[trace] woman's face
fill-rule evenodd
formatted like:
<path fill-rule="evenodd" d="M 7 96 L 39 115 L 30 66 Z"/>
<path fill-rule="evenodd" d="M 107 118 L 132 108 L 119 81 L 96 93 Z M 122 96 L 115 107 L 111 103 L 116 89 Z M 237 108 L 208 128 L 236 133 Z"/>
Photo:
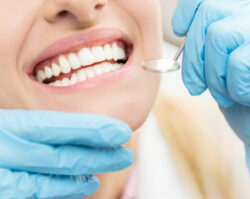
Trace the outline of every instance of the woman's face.
<path fill-rule="evenodd" d="M 0 108 L 17 109 L 53 110 L 71 112 L 78 112 L 102 114 L 125 121 L 134 129 L 140 126 L 145 119 L 152 106 L 158 88 L 159 76 L 145 71 L 141 67 L 142 61 L 161 57 L 161 27 L 159 3 L 155 0 L 35 0 L 2 0 L 0 10 L 0 22 L 2 27 L 0 34 L 0 104 Z"/>

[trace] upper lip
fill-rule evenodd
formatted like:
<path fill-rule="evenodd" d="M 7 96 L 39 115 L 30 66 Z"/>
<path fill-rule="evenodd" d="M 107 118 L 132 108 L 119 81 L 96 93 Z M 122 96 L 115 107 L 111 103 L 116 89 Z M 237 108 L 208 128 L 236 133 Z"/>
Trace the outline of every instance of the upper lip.
<path fill-rule="evenodd" d="M 117 29 L 111 28 L 101 28 L 97 29 L 94 29 L 84 33 L 80 33 L 70 36 L 67 37 L 55 42 L 38 55 L 28 68 L 28 72 L 27 70 L 28 75 L 32 75 L 35 67 L 40 63 L 50 58 L 52 58 L 61 54 L 67 53 L 81 47 L 91 47 L 91 46 L 100 44 L 109 43 L 116 40 L 120 40 L 124 42 L 127 46 L 127 47 L 131 47 L 132 45 L 131 39 L 126 34 L 121 31 Z"/>

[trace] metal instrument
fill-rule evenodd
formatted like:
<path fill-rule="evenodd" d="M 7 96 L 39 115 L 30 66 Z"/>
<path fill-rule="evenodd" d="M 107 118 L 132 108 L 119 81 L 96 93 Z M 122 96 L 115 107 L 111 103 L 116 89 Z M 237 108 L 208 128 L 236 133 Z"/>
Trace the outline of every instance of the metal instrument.
<path fill-rule="evenodd" d="M 177 52 L 173 59 L 159 59 L 147 61 L 142 63 L 142 67 L 146 70 L 152 72 L 157 72 L 162 73 L 173 72 L 178 70 L 181 68 L 181 64 L 178 61 L 181 55 L 184 50 L 186 40 L 184 40 Z"/>

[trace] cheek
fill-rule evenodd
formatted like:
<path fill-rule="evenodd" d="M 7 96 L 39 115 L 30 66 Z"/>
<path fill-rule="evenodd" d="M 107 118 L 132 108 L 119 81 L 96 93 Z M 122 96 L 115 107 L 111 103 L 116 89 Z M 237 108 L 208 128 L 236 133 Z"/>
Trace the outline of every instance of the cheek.
<path fill-rule="evenodd" d="M 37 11 L 39 7 L 39 1 L 28 0 L 24 2 L 19 0 L 13 0 L 11 1 L 7 0 L 3 0 L 3 3 L 1 0 L 0 15 L 0 23 L 2 27 L 4 27 L 1 31 L 0 36 L 1 34 L 0 41 L 1 45 L 0 46 L 0 58 L 1 62 L 6 61 L 13 63 L 18 63 L 19 52 L 22 50 L 22 46 L 26 39 L 34 20 L 36 19 Z"/>
<path fill-rule="evenodd" d="M 1 26 L 0 39 L 0 85 L 1 90 L 0 99 L 0 108 L 12 108 L 14 104 L 21 106 L 22 104 L 18 98 L 23 95 L 23 87 L 22 76 L 23 76 L 20 56 L 21 56 L 22 49 L 26 39 L 36 15 L 39 5 L 41 1 L 25 0 L 26 1 L 14 0 L 1 0 L 0 13 L 0 22 Z"/>
<path fill-rule="evenodd" d="M 129 3 L 122 0 L 118 1 L 125 10 L 129 13 L 130 17 L 132 17 L 134 22 L 137 24 L 139 30 L 143 49 L 144 59 L 148 59 L 146 60 L 159 58 L 161 57 L 162 49 L 162 30 L 161 13 L 160 4 L 158 0 L 134 0 L 133 3 Z"/>

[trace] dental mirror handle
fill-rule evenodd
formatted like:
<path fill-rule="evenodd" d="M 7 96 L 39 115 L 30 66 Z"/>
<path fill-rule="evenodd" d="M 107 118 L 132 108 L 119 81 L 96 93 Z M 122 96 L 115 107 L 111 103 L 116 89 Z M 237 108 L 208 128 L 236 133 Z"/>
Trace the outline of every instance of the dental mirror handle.
<path fill-rule="evenodd" d="M 179 59 L 181 55 L 184 50 L 186 39 L 184 39 L 184 40 L 179 48 L 177 52 L 173 58 L 174 59 L 159 59 L 147 61 L 142 63 L 142 67 L 146 70 L 152 72 L 157 72 L 161 73 L 172 72 L 179 70 L 181 67 L 181 66 L 178 62 Z"/>
<path fill-rule="evenodd" d="M 182 53 L 183 53 L 186 41 L 186 39 L 184 39 L 184 40 L 181 44 L 181 45 L 178 50 L 176 54 L 173 59 L 173 60 L 178 61 Z"/>

